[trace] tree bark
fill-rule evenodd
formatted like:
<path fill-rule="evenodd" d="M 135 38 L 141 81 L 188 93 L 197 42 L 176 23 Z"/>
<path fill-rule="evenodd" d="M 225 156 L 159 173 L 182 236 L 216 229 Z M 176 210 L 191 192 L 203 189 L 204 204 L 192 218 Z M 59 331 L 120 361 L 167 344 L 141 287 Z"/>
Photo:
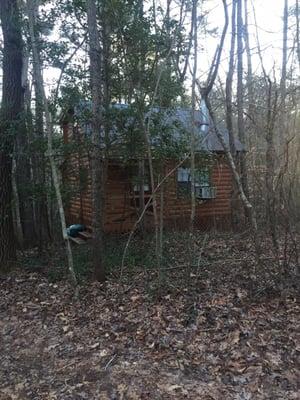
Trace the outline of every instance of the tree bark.
<path fill-rule="evenodd" d="M 243 28 L 242 5 L 242 0 L 237 0 L 237 102 L 238 124 L 238 133 L 239 139 L 241 143 L 245 144 L 245 137 L 244 114 L 244 96 L 243 73 L 243 54 L 244 50 L 243 45 Z M 246 153 L 240 153 L 240 161 L 241 181 L 243 186 L 243 190 L 248 198 L 249 195 L 248 183 L 247 174 Z M 245 213 L 247 218 L 247 208 L 245 208 Z"/>
<path fill-rule="evenodd" d="M 286 90 L 287 68 L 287 45 L 288 23 L 288 0 L 284 0 L 283 21 L 283 27 L 282 58 L 282 62 L 280 86 L 282 108 L 285 104 Z"/>
<path fill-rule="evenodd" d="M 235 53 L 236 33 L 236 0 L 232 0 L 232 13 L 231 20 L 232 18 L 231 24 L 232 28 L 231 39 L 231 43 L 229 61 L 229 65 L 228 72 L 226 80 L 226 90 L 225 88 L 226 96 L 226 122 L 229 135 L 229 141 L 231 154 L 235 159 L 236 153 L 233 126 L 233 118 L 232 95 L 232 89 L 234 70 L 234 57 Z"/>
<path fill-rule="evenodd" d="M 296 0 L 295 10 L 296 16 L 296 42 L 297 52 L 298 64 L 300 68 L 300 29 L 299 12 L 300 12 L 299 5 L 299 0 Z"/>
<path fill-rule="evenodd" d="M 19 237 L 22 231 L 22 242 L 19 241 L 20 247 L 28 247 L 36 244 L 36 238 L 35 229 L 33 221 L 33 204 L 31 200 L 32 198 L 33 185 L 31 179 L 31 167 L 30 163 L 31 153 L 30 155 L 28 128 L 26 122 L 25 99 L 28 95 L 28 77 L 29 57 L 26 51 L 23 57 L 22 86 L 23 92 L 24 92 L 22 108 L 24 112 L 21 121 L 20 129 L 17 139 L 16 137 L 15 156 L 15 198 L 19 200 L 19 210 L 16 210 L 16 215 L 20 214 L 20 223 L 21 223 L 18 235 Z"/>
<path fill-rule="evenodd" d="M 0 3 L 0 16 L 4 43 L 3 48 L 3 84 L 2 95 L 0 133 L 0 240 L 0 268 L 3 270 L 9 269 L 11 263 L 15 258 L 16 253 L 12 211 L 12 158 L 16 136 L 19 128 L 21 117 L 23 99 L 22 82 L 22 50 L 23 46 L 22 41 L 18 4 L 17 0 L 2 0 Z"/>
<path fill-rule="evenodd" d="M 223 6 L 224 10 L 225 22 L 218 52 L 217 57 L 216 56 L 217 61 L 215 65 L 211 67 L 211 70 L 209 74 L 210 78 L 205 88 L 201 88 L 199 83 L 197 82 L 200 88 L 201 95 L 204 100 L 206 104 L 217 136 L 224 150 L 228 160 L 229 164 L 236 186 L 238 190 L 245 209 L 247 210 L 247 214 L 249 218 L 250 225 L 253 233 L 253 238 L 255 246 L 257 261 L 258 264 L 260 260 L 260 247 L 258 239 L 257 228 L 257 223 L 255 213 L 253 207 L 246 194 L 243 188 L 242 182 L 234 159 L 232 156 L 231 152 L 224 139 L 222 132 L 219 130 L 215 114 L 214 113 L 210 101 L 209 96 L 214 84 L 217 75 L 221 57 L 224 45 L 224 40 L 226 35 L 228 24 L 228 11 L 227 4 L 226 0 L 223 0 Z"/>
<path fill-rule="evenodd" d="M 286 107 L 286 96 L 287 92 L 286 88 L 287 74 L 287 66 L 288 50 L 287 45 L 288 45 L 287 41 L 288 31 L 288 0 L 284 0 L 283 19 L 283 27 L 282 50 L 282 63 L 280 85 L 280 98 L 281 96 L 280 102 L 281 108 L 280 106 L 281 111 L 279 114 L 279 122 L 278 143 L 282 149 L 284 147 L 285 139 L 284 134 L 287 130 Z"/>
<path fill-rule="evenodd" d="M 276 196 L 274 188 L 275 170 L 275 156 L 274 133 L 275 123 L 277 112 L 277 91 L 275 94 L 274 104 L 272 104 L 272 83 L 270 77 L 265 77 L 266 81 L 266 84 L 268 84 L 267 105 L 267 115 L 266 138 L 267 145 L 266 152 L 266 210 L 267 218 L 270 234 L 271 236 L 276 257 L 278 260 L 278 250 L 279 250 L 277 237 L 276 226 L 276 220 L 277 222 L 276 213 Z"/>
<path fill-rule="evenodd" d="M 248 113 L 251 119 L 255 118 L 254 117 L 254 94 L 253 79 L 252 62 L 250 46 L 248 17 L 248 0 L 244 0 L 244 8 L 245 6 L 244 13 L 245 17 L 244 32 L 243 30 L 244 37 L 245 47 L 247 59 L 247 75 L 248 107 Z"/>
<path fill-rule="evenodd" d="M 194 229 L 195 215 L 196 207 L 195 184 L 195 148 L 196 126 L 196 120 L 195 116 L 196 108 L 196 86 L 197 64 L 197 49 L 198 43 L 197 32 L 198 34 L 197 25 L 197 0 L 193 0 L 192 18 L 192 22 L 194 29 L 193 35 L 194 49 L 194 62 L 192 76 L 192 112 L 191 125 L 192 125 L 190 141 L 190 149 L 191 155 L 190 159 L 191 183 L 191 205 L 190 226 L 191 234 Z"/>
<path fill-rule="evenodd" d="M 95 0 L 87 0 L 87 15 L 89 40 L 90 70 L 92 98 L 92 157 L 91 161 L 92 167 L 92 196 L 93 210 L 92 217 L 93 239 L 93 256 L 94 276 L 96 280 L 103 282 L 106 277 L 105 267 L 103 261 L 103 225 L 104 203 L 104 178 L 102 146 L 101 132 L 102 126 L 102 108 L 103 104 L 102 85 L 102 59 L 99 34 L 97 24 L 97 10 Z"/>
<path fill-rule="evenodd" d="M 34 67 L 36 71 L 36 83 L 38 90 L 42 97 L 43 107 L 45 115 L 45 125 L 47 137 L 47 150 L 51 168 L 52 178 L 56 196 L 61 225 L 62 235 L 65 242 L 69 273 L 73 284 L 77 286 L 77 281 L 74 269 L 72 251 L 66 228 L 66 222 L 64 210 L 59 178 L 57 168 L 55 162 L 53 150 L 53 129 L 50 112 L 44 86 L 39 54 L 35 32 L 35 25 L 34 2 L 33 0 L 27 0 L 27 10 L 32 51 Z"/>

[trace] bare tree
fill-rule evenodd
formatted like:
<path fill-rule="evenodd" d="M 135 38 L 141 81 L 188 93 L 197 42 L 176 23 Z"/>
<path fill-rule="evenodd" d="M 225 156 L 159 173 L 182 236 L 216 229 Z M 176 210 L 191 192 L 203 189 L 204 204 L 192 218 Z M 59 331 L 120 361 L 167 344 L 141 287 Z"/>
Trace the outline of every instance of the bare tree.
<path fill-rule="evenodd" d="M 232 95 L 232 90 L 234 70 L 234 63 L 236 36 L 236 6 L 237 0 L 232 0 L 232 9 L 231 24 L 232 28 L 231 37 L 231 43 L 229 61 L 229 66 L 226 81 L 226 120 L 229 137 L 230 150 L 234 158 L 236 154 L 235 146 L 233 126 L 233 118 Z"/>
<path fill-rule="evenodd" d="M 192 23 L 194 30 L 193 35 L 194 57 L 194 62 L 192 74 L 192 117 L 191 119 L 192 125 L 190 143 L 190 147 L 191 157 L 190 161 L 191 181 L 191 211 L 190 220 L 191 232 L 193 231 L 194 227 L 195 214 L 196 208 L 195 185 L 195 148 L 196 126 L 196 120 L 195 116 L 196 108 L 196 77 L 197 73 L 198 45 L 198 40 L 197 36 L 198 32 L 197 25 L 197 8 L 198 2 L 197 0 L 193 0 L 192 17 Z"/>
<path fill-rule="evenodd" d="M 283 30 L 282 55 L 282 59 L 281 78 L 280 83 L 281 101 L 283 107 L 285 103 L 286 91 L 287 68 L 287 47 L 288 25 L 288 0 L 284 0 L 283 21 Z"/>
<path fill-rule="evenodd" d="M 274 91 L 274 101 L 273 98 L 273 87 L 272 82 L 269 76 L 265 76 L 265 80 L 267 85 L 267 115 L 266 138 L 267 145 L 266 152 L 266 211 L 269 229 L 272 240 L 275 253 L 277 260 L 278 258 L 278 243 L 276 229 L 276 210 L 275 206 L 276 202 L 276 196 L 274 188 L 275 172 L 275 154 L 274 133 L 275 123 L 277 115 L 278 107 L 277 101 L 278 95 L 276 88 Z"/>
<path fill-rule="evenodd" d="M 242 4 L 242 0 L 237 0 L 237 103 L 238 125 L 238 135 L 241 142 L 245 144 L 245 136 L 244 113 L 244 96 L 243 73 L 243 55 L 244 51 L 243 42 L 243 27 Z M 244 152 L 240 154 L 240 162 L 241 180 L 245 194 L 248 198 L 249 191 L 248 186 L 247 172 L 246 155 Z M 244 211 L 247 212 L 247 207 Z"/>
<path fill-rule="evenodd" d="M 57 202 L 60 219 L 62 234 L 66 247 L 66 251 L 70 276 L 74 285 L 77 285 L 76 276 L 74 270 L 72 251 L 70 242 L 67 233 L 65 216 L 61 192 L 60 186 L 60 182 L 54 156 L 53 145 L 53 128 L 48 104 L 48 100 L 46 96 L 38 48 L 35 33 L 35 25 L 34 0 L 27 0 L 27 11 L 31 43 L 34 67 L 36 71 L 36 84 L 42 96 L 45 118 L 45 126 L 47 137 L 47 142 L 48 146 L 47 150 L 50 163 L 53 183 L 56 195 Z"/>
<path fill-rule="evenodd" d="M 252 62 L 252 58 L 250 46 L 249 32 L 248 11 L 248 0 L 244 0 L 244 27 L 243 31 L 247 61 L 247 84 L 248 110 L 248 114 L 249 118 L 253 120 L 254 116 L 254 96 L 253 77 Z"/>
<path fill-rule="evenodd" d="M 235 161 L 221 131 L 218 126 L 217 119 L 213 110 L 209 96 L 215 82 L 218 72 L 222 52 L 229 21 L 228 12 L 228 6 L 226 0 L 222 0 L 224 11 L 224 16 L 225 20 L 220 43 L 217 49 L 215 58 L 216 62 L 212 64 L 209 74 L 209 79 L 205 87 L 201 87 L 200 83 L 197 81 L 201 95 L 207 106 L 215 131 L 218 138 L 223 147 L 229 163 L 233 176 L 237 188 L 244 206 L 247 211 L 249 221 L 253 234 L 253 238 L 256 251 L 257 261 L 259 263 L 260 247 L 258 237 L 256 216 L 253 207 L 244 190 L 241 178 L 238 171 Z"/>
<path fill-rule="evenodd" d="M 300 29 L 299 12 L 300 12 L 299 5 L 299 0 L 296 0 L 295 7 L 296 26 L 296 39 L 297 53 L 299 68 L 300 66 Z"/>
<path fill-rule="evenodd" d="M 102 102 L 103 98 L 102 93 L 102 59 L 99 34 L 97 23 L 97 10 L 95 0 L 87 0 L 87 17 L 88 25 L 90 64 L 91 85 L 92 97 L 92 157 L 91 161 L 92 169 L 92 196 L 93 210 L 92 217 L 93 239 L 93 257 L 94 275 L 96 280 L 103 282 L 106 276 L 105 271 L 105 267 L 103 261 L 103 220 L 104 198 L 104 177 L 103 160 L 101 135 L 102 123 Z"/>

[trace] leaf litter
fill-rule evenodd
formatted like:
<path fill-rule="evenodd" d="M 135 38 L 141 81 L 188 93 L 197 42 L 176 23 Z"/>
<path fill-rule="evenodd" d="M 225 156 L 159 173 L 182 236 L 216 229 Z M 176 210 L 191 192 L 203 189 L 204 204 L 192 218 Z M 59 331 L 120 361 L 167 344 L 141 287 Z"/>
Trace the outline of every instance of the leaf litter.
<path fill-rule="evenodd" d="M 257 279 L 255 284 L 250 282 L 249 272 L 245 266 L 251 258 L 247 247 L 230 259 L 239 259 L 239 262 L 220 261 L 224 243 L 219 239 L 209 242 L 209 262 L 204 266 L 199 278 L 186 283 L 182 280 L 171 289 L 166 288 L 159 297 L 152 294 L 145 282 L 155 278 L 155 274 L 140 272 L 132 284 L 124 284 L 112 279 L 103 284 L 89 283 L 80 286 L 80 300 L 74 301 L 71 287 L 67 282 L 51 283 L 42 274 L 18 271 L 0 281 L 0 400 L 19 400 L 140 399 L 174 399 L 227 400 L 270 399 L 295 400 L 300 398 L 299 345 L 299 304 L 294 286 L 283 294 L 260 284 L 264 279 Z M 175 282 L 180 273 L 176 269 L 171 271 Z"/>

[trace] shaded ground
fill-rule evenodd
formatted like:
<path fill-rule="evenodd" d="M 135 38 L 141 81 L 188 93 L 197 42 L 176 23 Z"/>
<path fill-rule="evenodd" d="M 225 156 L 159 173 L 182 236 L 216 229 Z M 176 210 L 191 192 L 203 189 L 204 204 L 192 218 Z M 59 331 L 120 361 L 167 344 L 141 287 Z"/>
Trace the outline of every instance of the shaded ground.
<path fill-rule="evenodd" d="M 191 281 L 177 280 L 183 270 L 178 264 L 168 274 L 169 285 L 158 299 L 151 288 L 151 281 L 155 282 L 155 273 L 139 272 L 132 284 L 121 284 L 112 280 L 103 285 L 89 284 L 81 285 L 79 302 L 72 300 L 72 288 L 65 282 L 51 283 L 41 274 L 29 272 L 19 272 L 0 281 L 0 399 L 42 400 L 47 399 L 156 399 L 246 400 L 251 399 L 300 399 L 299 345 L 299 304 L 296 298 L 296 282 L 287 283 L 280 293 L 270 281 L 271 272 L 270 265 L 255 282 L 251 281 L 252 268 L 245 268 L 253 262 L 247 246 L 241 246 L 236 242 L 229 243 L 220 239 L 209 243 L 196 269 L 191 270 Z"/>

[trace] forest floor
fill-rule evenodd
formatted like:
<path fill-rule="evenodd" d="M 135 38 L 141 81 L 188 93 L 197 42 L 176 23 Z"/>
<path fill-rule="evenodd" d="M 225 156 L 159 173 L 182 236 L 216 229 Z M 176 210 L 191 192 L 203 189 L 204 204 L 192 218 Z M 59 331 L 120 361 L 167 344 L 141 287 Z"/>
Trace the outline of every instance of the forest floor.
<path fill-rule="evenodd" d="M 297 298 L 297 284 L 292 276 L 279 280 L 273 263 L 265 253 L 266 263 L 259 270 L 253 271 L 254 257 L 245 240 L 218 238 L 208 241 L 196 269 L 192 269 L 187 278 L 186 269 L 178 260 L 166 273 L 163 289 L 157 296 L 157 280 L 155 271 L 138 270 L 121 284 L 115 276 L 104 283 L 81 283 L 79 300 L 74 300 L 72 287 L 65 281 L 52 282 L 42 273 L 20 269 L 0 279 L 0 400 L 35 400 L 124 399 L 140 400 L 197 399 L 201 400 L 300 399 L 299 344 L 300 307 Z M 184 242 L 178 250 L 184 260 Z"/>

